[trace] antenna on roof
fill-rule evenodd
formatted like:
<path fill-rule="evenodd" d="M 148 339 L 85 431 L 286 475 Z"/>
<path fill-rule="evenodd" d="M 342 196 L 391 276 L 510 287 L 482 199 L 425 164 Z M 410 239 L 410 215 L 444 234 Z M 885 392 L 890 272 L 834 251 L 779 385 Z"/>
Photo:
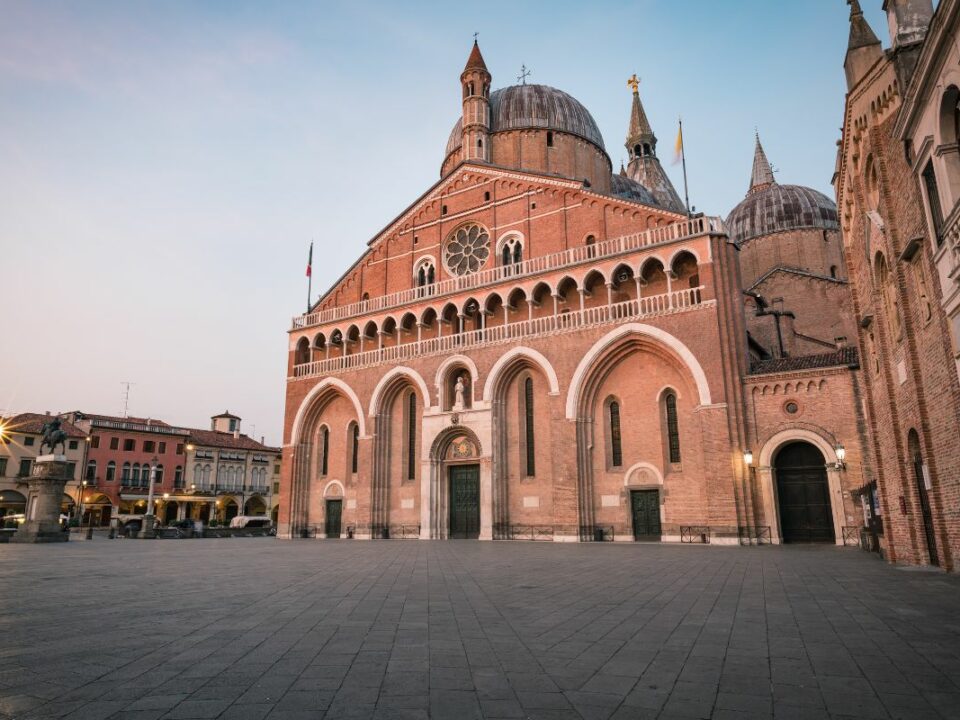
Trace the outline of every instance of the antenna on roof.
<path fill-rule="evenodd" d="M 123 388 L 122 397 L 123 403 L 122 418 L 128 418 L 128 408 L 130 391 L 130 387 L 136 383 L 124 381 L 120 383 Z"/>

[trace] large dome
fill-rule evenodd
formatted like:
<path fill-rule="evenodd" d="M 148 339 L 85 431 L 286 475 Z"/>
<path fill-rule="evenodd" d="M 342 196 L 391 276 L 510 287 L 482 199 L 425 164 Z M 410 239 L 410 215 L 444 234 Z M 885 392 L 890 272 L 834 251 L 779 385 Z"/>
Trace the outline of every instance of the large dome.
<path fill-rule="evenodd" d="M 649 190 L 643 185 L 635 180 L 620 174 L 613 174 L 611 180 L 611 193 L 616 196 L 629 200 L 639 202 L 646 205 L 653 206 L 659 206 L 659 203 Z"/>
<path fill-rule="evenodd" d="M 781 185 L 774 182 L 752 192 L 728 215 L 726 223 L 730 237 L 738 246 L 753 238 L 785 231 L 808 228 L 834 230 L 839 228 L 836 204 L 824 194 L 806 187 L 794 185 Z"/>
<path fill-rule="evenodd" d="M 563 91 L 544 85 L 531 84 L 510 86 L 493 91 L 490 96 L 491 123 L 490 132 L 494 133 L 502 131 L 531 128 L 553 130 L 567 133 L 583 138 L 605 151 L 603 140 L 597 124 L 587 109 L 577 100 Z M 462 145 L 462 117 L 456 123 L 450 134 L 446 147 L 445 158 Z"/>

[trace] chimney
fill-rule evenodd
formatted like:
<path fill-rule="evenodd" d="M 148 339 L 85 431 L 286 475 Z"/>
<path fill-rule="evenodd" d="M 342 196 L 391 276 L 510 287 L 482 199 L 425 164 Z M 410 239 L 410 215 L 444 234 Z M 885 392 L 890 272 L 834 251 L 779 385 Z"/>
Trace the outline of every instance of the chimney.
<path fill-rule="evenodd" d="M 51 415 L 51 411 L 47 410 L 46 409 L 45 414 L 46 416 L 50 416 Z"/>
<path fill-rule="evenodd" d="M 265 436 L 261 436 L 261 442 L 260 440 L 261 445 L 265 445 Z"/>

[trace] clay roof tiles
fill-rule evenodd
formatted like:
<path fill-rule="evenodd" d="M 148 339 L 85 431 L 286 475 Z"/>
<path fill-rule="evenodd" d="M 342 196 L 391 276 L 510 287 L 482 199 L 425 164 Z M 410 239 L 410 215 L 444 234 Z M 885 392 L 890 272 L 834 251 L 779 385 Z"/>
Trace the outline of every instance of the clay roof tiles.
<path fill-rule="evenodd" d="M 6 427 L 8 432 L 31 434 L 40 434 L 45 423 L 54 418 L 50 415 L 35 413 L 22 413 L 0 419 Z M 69 422 L 62 420 L 61 428 L 69 438 L 85 438 L 86 434 Z"/>
<path fill-rule="evenodd" d="M 781 373 L 843 366 L 850 367 L 859 367 L 859 360 L 857 348 L 850 346 L 827 353 L 794 357 L 789 357 L 757 361 L 751 366 L 750 373 L 752 375 Z"/>

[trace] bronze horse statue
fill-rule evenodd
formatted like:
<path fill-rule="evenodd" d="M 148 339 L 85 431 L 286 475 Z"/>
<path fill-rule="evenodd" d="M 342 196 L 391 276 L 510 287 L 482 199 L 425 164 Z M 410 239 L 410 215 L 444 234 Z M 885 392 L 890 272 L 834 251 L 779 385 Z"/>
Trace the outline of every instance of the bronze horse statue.
<path fill-rule="evenodd" d="M 56 454 L 55 451 L 57 445 L 61 445 L 61 451 L 65 453 L 67 436 L 65 432 L 62 428 L 62 421 L 55 417 L 44 424 L 41 430 L 42 436 L 40 447 L 40 452 L 43 452 L 44 447 L 49 447 L 52 454 Z"/>

